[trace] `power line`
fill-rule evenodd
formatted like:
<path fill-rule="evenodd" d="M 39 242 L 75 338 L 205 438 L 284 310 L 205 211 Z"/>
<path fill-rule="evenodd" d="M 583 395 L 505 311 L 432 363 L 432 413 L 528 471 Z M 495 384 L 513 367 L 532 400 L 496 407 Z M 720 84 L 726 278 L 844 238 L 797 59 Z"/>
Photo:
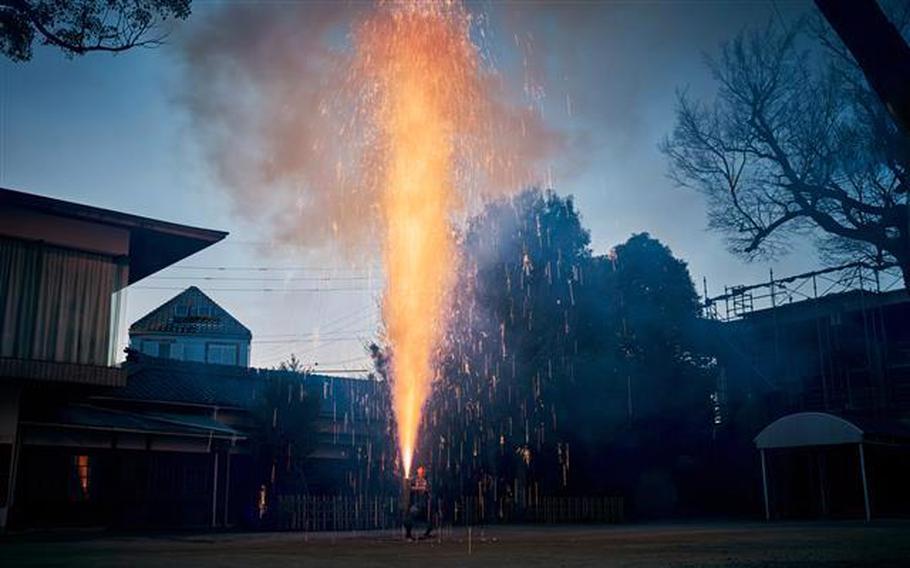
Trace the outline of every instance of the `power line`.
<path fill-rule="evenodd" d="M 280 338 L 287 339 L 308 339 L 333 338 L 345 333 L 356 334 L 372 333 L 378 330 L 374 328 L 368 328 L 364 329 L 351 329 L 323 330 L 315 331 L 307 333 L 262 334 L 255 334 L 254 343 L 259 338 L 267 338 L 276 339 Z"/>
<path fill-rule="evenodd" d="M 324 339 L 317 338 L 319 337 L 299 339 L 286 339 L 264 340 L 252 340 L 252 343 L 257 344 L 297 344 L 309 342 L 315 342 L 321 344 L 326 344 L 347 341 L 358 341 L 366 339 L 366 336 L 353 336 L 349 337 L 332 337 Z"/>
<path fill-rule="evenodd" d="M 362 272 L 382 269 L 379 265 L 360 267 L 314 266 L 270 266 L 266 265 L 256 266 L 203 266 L 197 265 L 179 266 L 170 266 L 168 270 L 221 271 L 274 271 L 278 272 L 283 271 L 308 271 L 321 272 L 346 271 L 351 272 L 358 271 Z"/>
<path fill-rule="evenodd" d="M 336 281 L 354 281 L 373 280 L 377 278 L 369 276 L 322 276 L 300 277 L 280 277 L 276 278 L 266 277 L 219 276 L 187 275 L 189 276 L 153 276 L 148 279 L 153 280 L 178 280 L 182 281 L 189 280 L 220 281 L 250 281 L 255 282 L 270 281 L 281 282 L 304 281 L 323 281 L 327 282 Z"/>
<path fill-rule="evenodd" d="M 264 287 L 262 288 L 207 288 L 206 292 L 256 292 L 277 293 L 300 292 L 312 293 L 323 292 L 362 292 L 366 291 L 377 292 L 381 292 L 381 288 L 363 287 L 324 287 L 302 288 L 280 288 Z M 153 286 L 137 286 L 129 288 L 132 290 L 159 290 L 182 291 L 187 287 L 175 286 Z"/>

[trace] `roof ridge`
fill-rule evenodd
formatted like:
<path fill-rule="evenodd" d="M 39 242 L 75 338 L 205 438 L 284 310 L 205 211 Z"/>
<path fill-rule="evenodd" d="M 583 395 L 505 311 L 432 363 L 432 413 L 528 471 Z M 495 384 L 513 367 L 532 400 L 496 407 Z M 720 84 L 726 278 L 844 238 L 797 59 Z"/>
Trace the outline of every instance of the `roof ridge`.
<path fill-rule="evenodd" d="M 129 328 L 129 333 L 172 333 L 176 335 L 203 335 L 207 332 L 213 335 L 219 335 L 239 337 L 252 340 L 252 332 L 226 309 L 213 299 L 196 285 L 191 285 L 186 288 L 132 323 Z M 210 316 L 177 316 L 172 308 L 181 301 L 188 298 L 196 299 L 197 297 L 211 305 L 214 313 Z M 202 332 L 192 331 L 193 326 L 197 326 L 201 323 L 192 318 L 211 317 L 221 329 L 209 329 Z M 156 321 L 161 329 L 150 329 Z M 184 318 L 188 321 L 179 322 L 175 320 L 179 317 Z"/>

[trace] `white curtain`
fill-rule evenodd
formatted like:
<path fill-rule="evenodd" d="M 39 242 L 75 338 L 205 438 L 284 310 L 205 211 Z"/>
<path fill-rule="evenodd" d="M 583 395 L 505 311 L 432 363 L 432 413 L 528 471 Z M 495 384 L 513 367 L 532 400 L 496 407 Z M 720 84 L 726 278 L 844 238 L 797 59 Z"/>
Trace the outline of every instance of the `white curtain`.
<path fill-rule="evenodd" d="M 125 284 L 126 265 L 110 257 L 18 240 L 0 238 L 0 356 L 6 357 L 101 365 L 106 365 L 110 362 L 111 318 L 120 308 L 112 305 L 112 295 Z"/>

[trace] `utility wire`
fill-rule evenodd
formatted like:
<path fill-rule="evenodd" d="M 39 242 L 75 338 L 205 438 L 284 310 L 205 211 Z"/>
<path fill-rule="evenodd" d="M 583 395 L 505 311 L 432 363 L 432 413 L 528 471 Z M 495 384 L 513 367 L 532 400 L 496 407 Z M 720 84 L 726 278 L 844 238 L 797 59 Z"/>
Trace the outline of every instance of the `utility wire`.
<path fill-rule="evenodd" d="M 363 267 L 344 267 L 322 266 L 270 266 L 266 265 L 256 266 L 202 266 L 198 265 L 180 266 L 169 267 L 168 270 L 221 271 L 311 271 L 330 272 L 345 271 L 352 272 L 357 271 L 364 272 L 374 270 L 378 271 L 382 268 L 378 265 Z"/>
<path fill-rule="evenodd" d="M 232 276 L 218 276 L 188 275 L 186 276 L 152 276 L 148 280 L 177 280 L 182 281 L 189 280 L 220 281 L 247 281 L 258 282 L 267 281 L 282 282 L 305 281 L 355 281 L 374 280 L 378 278 L 367 276 L 322 276 L 300 277 L 293 276 L 289 277 L 254 277 Z"/>
<path fill-rule="evenodd" d="M 363 287 L 322 287 L 300 288 L 283 288 L 263 287 L 261 288 L 207 288 L 206 292 L 274 292 L 278 293 L 297 292 L 317 293 L 318 292 L 362 292 L 366 291 L 377 292 L 381 292 L 381 288 Z M 160 286 L 152 285 L 150 286 L 137 286 L 129 288 L 132 290 L 160 290 L 181 291 L 187 288 L 184 286 Z"/>

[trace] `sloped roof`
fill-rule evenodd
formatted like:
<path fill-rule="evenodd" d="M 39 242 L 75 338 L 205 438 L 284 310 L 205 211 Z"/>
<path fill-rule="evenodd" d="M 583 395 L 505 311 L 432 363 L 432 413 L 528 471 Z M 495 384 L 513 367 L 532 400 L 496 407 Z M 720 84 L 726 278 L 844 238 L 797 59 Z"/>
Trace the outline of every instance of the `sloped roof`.
<path fill-rule="evenodd" d="M 152 357 L 131 351 L 130 360 L 126 363 L 128 375 L 127 386 L 111 390 L 106 398 L 137 401 L 148 401 L 250 409 L 258 405 L 264 395 L 268 380 L 282 378 L 298 382 L 307 389 L 320 397 L 320 414 L 343 416 L 346 411 L 351 418 L 359 418 L 368 413 L 375 416 L 382 403 L 382 386 L 376 381 L 363 379 L 250 368 L 226 365 L 217 365 Z"/>
<path fill-rule="evenodd" d="M 129 283 L 132 284 L 156 272 L 224 239 L 229 233 L 173 223 L 154 219 L 13 190 L 0 187 L 0 205 L 20 207 L 48 214 L 126 229 L 130 232 L 130 258 Z"/>
<path fill-rule="evenodd" d="M 181 435 L 227 437 L 239 439 L 245 438 L 244 434 L 216 420 L 206 417 L 153 413 L 144 413 L 110 409 L 86 404 L 70 404 L 56 408 L 27 422 L 31 424 L 42 424 L 51 425 L 64 424 L 83 428 Z"/>
<path fill-rule="evenodd" d="M 208 296 L 195 286 L 191 286 L 130 325 L 129 334 L 158 333 L 184 335 L 198 335 L 245 339 L 249 340 L 252 336 L 251 331 Z M 209 308 L 210 314 L 202 315 L 197 311 L 201 307 Z M 177 307 L 187 307 L 186 312 L 182 312 L 178 315 Z"/>

